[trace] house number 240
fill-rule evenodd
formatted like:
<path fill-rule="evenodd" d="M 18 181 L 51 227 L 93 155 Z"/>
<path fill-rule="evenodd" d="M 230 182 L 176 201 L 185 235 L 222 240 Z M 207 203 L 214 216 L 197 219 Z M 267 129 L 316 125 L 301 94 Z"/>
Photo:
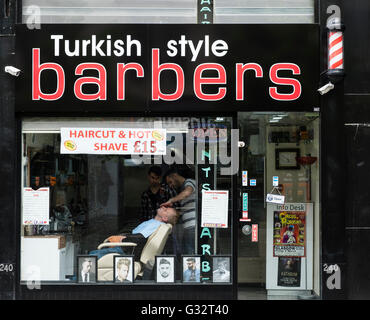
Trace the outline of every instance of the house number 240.
<path fill-rule="evenodd" d="M 14 265 L 13 264 L 5 263 L 0 263 L 0 272 L 13 272 L 14 268 Z"/>

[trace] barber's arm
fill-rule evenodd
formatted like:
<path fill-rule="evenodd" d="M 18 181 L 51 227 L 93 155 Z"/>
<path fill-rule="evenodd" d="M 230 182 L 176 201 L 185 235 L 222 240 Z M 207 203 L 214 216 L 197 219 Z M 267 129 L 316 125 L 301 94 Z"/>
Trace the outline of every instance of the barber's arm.
<path fill-rule="evenodd" d="M 178 202 L 185 199 L 191 195 L 194 191 L 194 188 L 190 186 L 187 186 L 183 191 L 176 196 L 170 199 L 166 202 L 161 204 L 161 206 L 173 206 L 173 203 Z"/>

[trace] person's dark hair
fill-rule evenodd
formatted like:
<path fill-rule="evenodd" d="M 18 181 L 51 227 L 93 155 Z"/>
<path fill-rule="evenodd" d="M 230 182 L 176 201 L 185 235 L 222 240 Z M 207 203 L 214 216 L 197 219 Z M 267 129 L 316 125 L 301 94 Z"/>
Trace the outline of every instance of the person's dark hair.
<path fill-rule="evenodd" d="M 170 262 L 166 259 L 162 258 L 159 263 L 160 264 L 169 264 L 170 266 Z"/>
<path fill-rule="evenodd" d="M 194 178 L 194 175 L 192 171 L 188 166 L 184 165 L 173 165 L 167 170 L 164 176 L 165 177 L 169 176 L 176 173 L 181 176 L 185 178 L 185 179 L 190 178 Z"/>
<path fill-rule="evenodd" d="M 161 167 L 157 166 L 151 166 L 148 171 L 148 175 L 152 173 L 157 174 L 155 175 L 160 176 L 162 175 L 162 171 Z"/>
<path fill-rule="evenodd" d="M 178 168 L 174 166 L 171 167 L 166 171 L 164 176 L 166 177 L 176 173 L 179 174 L 180 174 Z"/>
<path fill-rule="evenodd" d="M 191 262 L 189 261 L 194 262 L 195 262 L 195 258 L 189 257 L 191 258 L 187 258 L 186 261 Z"/>

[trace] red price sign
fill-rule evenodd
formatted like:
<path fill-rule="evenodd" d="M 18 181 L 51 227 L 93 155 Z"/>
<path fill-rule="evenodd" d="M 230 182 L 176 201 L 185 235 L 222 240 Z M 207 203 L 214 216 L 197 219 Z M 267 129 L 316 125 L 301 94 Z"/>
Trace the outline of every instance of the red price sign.
<path fill-rule="evenodd" d="M 61 153 L 88 154 L 128 154 L 166 155 L 166 129 L 116 128 L 61 128 Z"/>
<path fill-rule="evenodd" d="M 156 141 L 150 141 L 150 145 L 148 141 L 136 141 L 134 145 L 134 153 L 154 153 L 152 154 L 156 153 L 157 149 L 156 145 Z"/>

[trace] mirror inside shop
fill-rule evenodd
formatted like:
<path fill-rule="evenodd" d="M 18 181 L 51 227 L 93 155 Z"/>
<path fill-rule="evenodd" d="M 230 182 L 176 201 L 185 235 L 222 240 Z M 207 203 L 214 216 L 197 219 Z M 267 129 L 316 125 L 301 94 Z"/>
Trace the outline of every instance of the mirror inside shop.
<path fill-rule="evenodd" d="M 218 156 L 230 154 L 230 133 L 232 118 L 224 117 L 201 118 L 30 118 L 22 120 L 22 158 L 21 281 L 89 283 L 104 282 L 108 284 L 169 283 L 232 283 L 231 239 L 232 229 L 232 175 L 221 174 L 222 170 L 231 166 Z M 204 189 L 222 191 L 215 195 L 220 199 L 201 208 L 200 197 Z M 214 146 L 218 147 L 218 153 L 211 165 L 206 163 Z M 213 216 L 207 213 L 207 208 L 218 214 Z M 91 143 L 91 149 L 80 151 L 79 147 L 89 148 Z M 126 136 L 119 137 L 120 132 L 126 132 Z"/>

